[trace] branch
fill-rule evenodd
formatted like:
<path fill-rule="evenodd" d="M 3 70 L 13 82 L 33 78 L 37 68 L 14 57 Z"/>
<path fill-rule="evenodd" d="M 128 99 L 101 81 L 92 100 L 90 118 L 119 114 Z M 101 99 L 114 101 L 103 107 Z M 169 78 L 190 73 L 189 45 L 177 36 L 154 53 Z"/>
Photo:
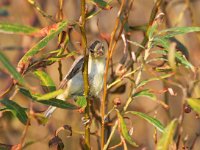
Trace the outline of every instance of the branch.
<path fill-rule="evenodd" d="M 87 50 L 87 42 L 85 30 L 86 15 L 85 14 L 86 10 L 85 5 L 85 0 L 81 0 L 81 19 L 80 26 L 82 38 L 82 43 L 84 54 L 84 64 L 82 72 L 83 70 L 84 87 L 84 95 L 87 100 L 87 105 L 85 109 L 85 119 L 88 120 L 90 119 L 89 114 L 90 116 L 90 102 L 88 98 L 89 90 L 88 72 L 88 58 L 89 58 Z M 85 126 L 85 149 L 87 150 L 91 149 L 90 144 L 90 126 L 89 121 Z"/>
<path fill-rule="evenodd" d="M 111 34 L 111 38 L 110 43 L 108 50 L 106 65 L 106 67 L 104 77 L 103 94 L 101 105 L 101 115 L 102 119 L 101 134 L 101 147 L 103 150 L 105 139 L 105 119 L 104 121 L 105 113 L 106 96 L 107 94 L 107 79 L 109 66 L 110 60 L 112 56 L 114 50 L 117 42 L 116 42 L 115 38 L 117 30 L 119 26 L 120 20 L 120 16 L 122 12 L 125 2 L 125 0 L 122 0 L 120 8 L 118 14 L 115 25 L 114 29 Z M 119 31 L 121 32 L 124 30 Z M 120 32 L 119 34 L 121 34 Z"/>

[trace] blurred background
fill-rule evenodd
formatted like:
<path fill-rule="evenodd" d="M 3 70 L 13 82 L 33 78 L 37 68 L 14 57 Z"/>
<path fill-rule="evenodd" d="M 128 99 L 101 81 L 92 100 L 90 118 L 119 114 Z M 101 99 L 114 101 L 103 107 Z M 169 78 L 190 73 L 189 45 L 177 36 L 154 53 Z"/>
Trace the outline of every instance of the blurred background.
<path fill-rule="evenodd" d="M 49 149 L 48 142 L 53 136 L 56 129 L 66 124 L 72 126 L 73 130 L 78 131 L 84 131 L 84 125 L 80 122 L 83 115 L 76 111 L 71 111 L 58 109 L 53 115 L 46 125 L 41 125 L 34 119 L 31 120 L 31 125 L 28 130 L 25 142 L 30 144 L 24 149 L 33 150 L 36 148 L 44 150 Z M 200 26 L 200 0 L 164 0 L 159 11 L 163 12 L 165 16 L 163 28 L 167 27 L 184 26 Z M 0 22 L 15 23 L 42 28 L 54 23 L 43 16 L 25 0 L 0 0 Z M 169 111 L 164 108 L 160 105 L 146 98 L 136 99 L 129 109 L 144 112 L 152 116 L 156 116 L 166 126 L 169 122 L 170 118 L 178 118 L 182 110 L 182 94 L 181 89 L 170 85 L 174 91 L 176 96 L 167 95 L 169 102 Z M 15 67 L 25 52 L 31 48 L 39 39 L 34 37 L 11 34 L 6 34 L 0 33 L 0 49 Z M 111 1 L 112 10 L 103 10 L 98 15 L 87 21 L 87 33 L 88 44 L 97 39 L 102 39 L 101 33 L 108 35 L 112 32 L 120 5 L 116 0 Z M 20 142 L 25 126 L 18 121 L 11 113 L 7 112 L 4 113 L 0 112 L 0 143 L 14 145 Z M 155 145 L 153 136 L 155 131 L 154 127 L 138 117 L 129 117 L 131 118 L 127 123 L 129 128 L 133 127 L 133 137 L 138 144 L 142 146 L 138 149 L 149 150 L 153 150 Z M 200 120 L 196 117 L 196 113 L 192 112 L 184 115 L 182 140 L 184 140 L 189 150 L 192 145 L 194 150 L 200 150 Z M 147 24 L 154 4 L 154 0 L 134 0 L 132 9 L 131 9 L 128 20 L 130 26 L 138 26 Z M 189 59 L 195 66 L 200 66 L 200 33 L 191 33 L 189 34 L 176 37 L 180 42 L 186 46 L 190 54 Z M 80 0 L 64 0 L 64 5 L 63 9 L 64 15 L 64 19 L 72 21 L 78 21 L 80 16 Z M 67 138 L 68 132 L 66 131 L 58 133 L 65 145 L 65 149 L 80 149 L 79 141 L 82 135 L 73 133 L 72 137 Z M 127 99 L 129 91 L 129 86 L 128 81 L 124 80 L 125 88 L 121 91 L 108 94 L 108 110 L 113 107 L 113 99 L 120 98 L 122 102 L 122 106 Z M 32 107 L 35 111 L 44 111 L 47 107 L 40 104 L 30 103 L 32 101 L 18 92 L 13 99 L 22 106 L 28 108 Z M 35 0 L 45 12 L 50 15 L 55 16 L 58 10 L 58 1 L 54 0 Z M 75 50 L 80 53 L 83 52 L 80 45 L 81 37 L 79 30 L 73 29 L 70 36 L 70 40 L 72 43 L 71 50 Z M 113 58 L 114 70 L 123 55 L 123 41 L 120 39 L 114 52 Z M 5 90 L 11 80 L 4 68 L 0 65 L 0 91 Z M 59 85 L 58 63 L 54 64 L 45 68 L 46 72 L 50 75 L 57 86 Z M 39 81 L 32 73 L 26 74 L 26 80 L 36 92 L 42 92 Z M 130 38 L 132 41 L 141 42 L 145 34 L 140 31 L 131 31 Z M 62 60 L 63 65 L 62 70 L 63 74 L 66 74 L 73 61 L 70 57 Z M 163 82 L 157 81 L 148 85 L 150 89 L 159 90 L 163 89 Z M 188 72 L 184 70 L 186 75 L 177 77 L 183 84 L 187 84 L 190 80 L 191 76 Z M 57 46 L 57 39 L 53 39 L 44 50 L 46 51 L 55 50 Z M 98 141 L 96 136 L 91 136 L 93 150 L 98 148 Z M 118 134 L 112 139 L 111 146 L 119 142 Z M 158 99 L 162 101 L 165 99 L 164 94 L 158 94 Z M 143 74 L 143 78 L 149 78 L 148 74 Z M 131 46 L 132 52 L 138 47 Z M 92 127 L 91 129 L 94 133 L 97 129 Z M 91 3 L 87 9 L 92 9 Z M 13 90 L 8 96 L 12 95 Z M 137 149 L 130 147 L 128 149 Z M 105 46 L 107 46 L 104 39 Z"/>

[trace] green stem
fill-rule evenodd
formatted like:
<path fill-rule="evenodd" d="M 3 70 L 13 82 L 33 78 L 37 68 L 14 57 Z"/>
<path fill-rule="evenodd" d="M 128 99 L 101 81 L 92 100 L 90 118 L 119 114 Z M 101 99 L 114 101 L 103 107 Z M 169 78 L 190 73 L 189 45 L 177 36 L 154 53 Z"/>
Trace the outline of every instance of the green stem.
<path fill-rule="evenodd" d="M 89 114 L 90 116 L 90 102 L 88 98 L 89 90 L 88 72 L 88 60 L 89 56 L 87 50 L 87 41 L 85 29 L 86 17 L 85 13 L 86 11 L 85 4 L 85 0 L 81 0 L 81 19 L 80 26 L 82 38 L 82 43 L 84 54 L 84 62 L 83 71 L 84 87 L 84 95 L 87 100 L 87 105 L 85 109 L 85 118 L 86 120 L 90 119 Z M 90 123 L 87 123 L 85 126 L 85 148 L 86 150 L 90 150 L 91 149 L 90 142 Z"/>

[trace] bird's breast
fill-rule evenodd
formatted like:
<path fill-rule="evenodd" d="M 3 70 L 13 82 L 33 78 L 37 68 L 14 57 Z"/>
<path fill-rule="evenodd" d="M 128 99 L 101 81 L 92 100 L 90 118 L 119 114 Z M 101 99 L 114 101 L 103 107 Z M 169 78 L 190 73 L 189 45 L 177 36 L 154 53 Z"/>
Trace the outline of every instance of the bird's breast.
<path fill-rule="evenodd" d="M 95 96 L 99 96 L 98 95 L 101 90 L 103 86 L 103 80 L 105 65 L 105 60 L 103 59 L 101 60 L 97 60 L 89 61 L 88 68 L 89 75 L 90 89 L 90 94 Z"/>

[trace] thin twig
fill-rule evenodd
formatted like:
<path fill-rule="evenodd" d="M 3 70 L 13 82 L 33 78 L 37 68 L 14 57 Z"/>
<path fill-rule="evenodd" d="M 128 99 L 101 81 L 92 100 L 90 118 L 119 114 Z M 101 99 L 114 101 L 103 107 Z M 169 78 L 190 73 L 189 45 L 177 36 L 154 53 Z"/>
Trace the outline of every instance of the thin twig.
<path fill-rule="evenodd" d="M 30 123 L 30 119 L 28 118 L 25 128 L 23 132 L 19 146 L 20 146 L 20 149 L 22 149 L 23 144 L 24 144 L 27 133 Z"/>
<path fill-rule="evenodd" d="M 99 14 L 103 9 L 101 8 L 93 14 L 90 15 L 86 17 L 86 20 L 88 20 Z M 113 0 L 110 0 L 106 3 L 110 4 Z"/>
<path fill-rule="evenodd" d="M 10 84 L 9 82 L 8 88 L 5 88 L 7 89 L 0 94 L 0 98 L 2 98 L 12 90 L 15 84 L 14 85 L 13 79 Z"/>
<path fill-rule="evenodd" d="M 88 72 L 88 58 L 89 58 L 87 50 L 87 42 L 85 28 L 86 18 L 86 14 L 85 16 L 86 11 L 85 4 L 86 6 L 85 0 L 81 0 L 81 15 L 80 26 L 82 38 L 82 43 L 84 54 L 84 64 L 82 72 L 83 70 L 84 87 L 84 95 L 87 101 L 87 105 L 85 109 L 85 119 L 88 120 L 90 119 L 89 114 L 90 116 L 90 100 L 88 99 L 89 89 Z M 87 150 L 91 149 L 90 142 L 90 122 L 88 122 L 85 126 L 85 149 Z"/>
<path fill-rule="evenodd" d="M 33 0 L 27 0 L 27 2 L 31 4 L 37 11 L 38 9 L 38 11 L 42 16 L 47 18 L 51 20 L 52 22 L 56 22 L 56 20 L 50 15 L 49 15 L 41 9 L 39 5 Z"/>
<path fill-rule="evenodd" d="M 114 126 L 113 127 L 110 135 L 106 143 L 103 148 L 103 150 L 107 150 L 111 140 L 114 134 L 116 129 L 117 129 L 118 121 L 116 121 Z"/>
<path fill-rule="evenodd" d="M 120 16 L 122 12 L 124 6 L 125 0 L 122 0 L 122 1 L 118 14 L 115 25 L 113 32 L 111 34 L 111 38 L 109 47 L 107 56 L 106 67 L 104 77 L 104 78 L 103 95 L 101 105 L 101 115 L 102 119 L 101 134 L 101 147 L 103 150 L 105 139 L 105 122 L 104 118 L 105 114 L 105 107 L 107 92 L 107 79 L 109 66 L 110 60 L 112 56 L 112 54 L 116 45 L 115 38 L 116 33 L 119 26 L 120 20 Z"/>
<path fill-rule="evenodd" d="M 63 0 L 58 0 L 59 7 L 58 10 L 56 18 L 58 22 L 59 20 L 59 22 L 62 21 L 63 21 L 63 2 L 64 4 Z M 59 79 L 61 82 L 63 78 L 62 69 L 62 64 L 61 60 L 59 61 L 58 62 L 58 69 L 59 75 Z M 58 43 L 58 48 L 60 48 L 63 41 L 63 37 L 64 35 L 62 31 L 58 36 L 59 37 L 58 39 L 59 45 Z M 64 51 L 64 47 L 63 49 L 62 47 L 58 53 L 58 55 L 62 55 Z M 66 38 L 65 36 L 64 38 Z"/>

